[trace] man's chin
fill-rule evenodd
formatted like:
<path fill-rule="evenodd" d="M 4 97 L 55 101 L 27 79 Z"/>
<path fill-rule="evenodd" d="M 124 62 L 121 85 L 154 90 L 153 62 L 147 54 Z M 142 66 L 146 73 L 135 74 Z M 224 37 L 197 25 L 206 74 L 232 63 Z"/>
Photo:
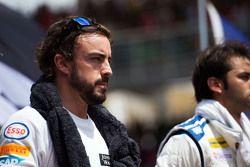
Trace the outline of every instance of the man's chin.
<path fill-rule="evenodd" d="M 87 103 L 90 105 L 95 105 L 104 104 L 102 103 L 106 100 L 104 99 L 97 99 L 93 100 Z"/>
<path fill-rule="evenodd" d="M 91 100 L 90 99 L 88 104 L 94 105 L 101 104 L 106 100 L 106 95 L 104 94 L 96 94 Z"/>
<path fill-rule="evenodd" d="M 98 98 L 105 98 L 106 100 L 106 93 L 107 89 L 101 88 L 97 89 L 99 88 L 97 88 L 94 93 L 96 94 L 94 95 Z"/>
<path fill-rule="evenodd" d="M 100 104 L 102 104 L 106 99 L 105 93 L 104 95 L 100 96 L 97 96 L 99 97 L 95 100 Z"/>

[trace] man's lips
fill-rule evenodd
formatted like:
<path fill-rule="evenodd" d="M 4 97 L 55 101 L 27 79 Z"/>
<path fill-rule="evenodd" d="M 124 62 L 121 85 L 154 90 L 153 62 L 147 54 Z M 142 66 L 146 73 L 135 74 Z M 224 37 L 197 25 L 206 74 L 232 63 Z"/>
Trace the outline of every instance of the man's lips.
<path fill-rule="evenodd" d="M 108 82 L 99 82 L 95 85 L 106 88 L 108 87 Z"/>

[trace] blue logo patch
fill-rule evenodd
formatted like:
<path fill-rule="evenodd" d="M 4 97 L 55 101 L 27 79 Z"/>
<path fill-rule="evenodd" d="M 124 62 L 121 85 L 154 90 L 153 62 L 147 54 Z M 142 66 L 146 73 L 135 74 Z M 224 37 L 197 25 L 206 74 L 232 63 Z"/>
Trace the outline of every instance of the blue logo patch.
<path fill-rule="evenodd" d="M 25 159 L 20 158 L 16 156 L 8 155 L 9 156 L 4 156 L 0 157 L 0 166 L 6 165 L 10 165 L 8 166 L 12 165 L 16 165 L 20 163 L 20 162 L 24 160 Z"/>
<path fill-rule="evenodd" d="M 23 123 L 17 122 L 13 122 L 15 123 L 12 123 L 5 128 L 4 133 L 4 137 L 10 139 L 15 139 L 20 140 L 26 138 L 29 134 L 30 133 L 28 127 Z"/>

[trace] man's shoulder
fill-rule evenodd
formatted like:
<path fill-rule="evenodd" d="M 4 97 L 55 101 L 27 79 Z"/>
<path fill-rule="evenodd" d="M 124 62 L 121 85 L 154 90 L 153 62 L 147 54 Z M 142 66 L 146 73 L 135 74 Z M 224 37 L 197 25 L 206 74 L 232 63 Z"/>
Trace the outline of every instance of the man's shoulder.
<path fill-rule="evenodd" d="M 193 137 L 198 141 L 204 136 L 206 131 L 205 132 L 205 127 L 208 126 L 208 120 L 198 115 L 193 116 L 193 117 L 178 125 L 173 128 L 173 131 L 182 130 L 186 131 L 189 134 Z"/>
<path fill-rule="evenodd" d="M 2 128 L 5 128 L 11 126 L 20 126 L 35 127 L 33 128 L 37 127 L 36 129 L 40 127 L 46 127 L 47 125 L 46 120 L 42 117 L 38 111 L 33 108 L 29 106 L 27 106 L 17 111 L 10 116 L 4 124 Z"/>
<path fill-rule="evenodd" d="M 1 133 L 6 139 L 19 140 L 28 139 L 33 137 L 30 136 L 36 136 L 46 134 L 48 133 L 48 129 L 46 120 L 40 115 L 38 111 L 33 108 L 29 106 L 27 106 L 19 110 L 12 114 L 4 124 L 1 129 Z"/>
<path fill-rule="evenodd" d="M 200 126 L 204 124 L 206 124 L 207 120 L 203 117 L 199 115 L 195 115 L 191 118 L 190 118 L 179 124 L 177 126 L 189 129 L 190 128 L 196 126 Z"/>
<path fill-rule="evenodd" d="M 166 136 L 162 142 L 159 150 L 161 150 L 164 145 L 168 142 L 170 138 L 176 138 L 176 137 L 180 140 L 194 141 L 198 141 L 197 142 L 202 139 L 205 135 L 206 131 L 205 129 L 208 124 L 208 121 L 204 118 L 198 115 L 194 115 L 193 117 L 188 119 L 181 123 L 175 126 L 168 132 Z"/>
<path fill-rule="evenodd" d="M 15 119 L 26 120 L 30 120 L 31 122 L 41 120 L 43 120 L 43 118 L 38 111 L 30 106 L 27 106 L 23 108 L 12 114 L 9 118 L 10 119 Z"/>

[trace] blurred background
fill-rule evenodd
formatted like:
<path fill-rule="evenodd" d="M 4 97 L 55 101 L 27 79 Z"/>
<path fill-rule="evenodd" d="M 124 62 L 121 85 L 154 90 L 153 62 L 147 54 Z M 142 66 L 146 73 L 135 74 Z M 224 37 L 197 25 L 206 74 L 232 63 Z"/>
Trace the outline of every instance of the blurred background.
<path fill-rule="evenodd" d="M 38 78 L 40 73 L 35 61 L 34 51 L 36 46 L 46 31 L 50 24 L 62 17 L 70 15 L 88 16 L 107 26 L 112 32 L 114 43 L 112 47 L 113 62 L 112 60 L 113 74 L 107 99 L 104 105 L 122 122 L 128 127 L 129 135 L 137 141 L 140 146 L 142 158 L 142 167 L 151 167 L 155 165 L 156 154 L 159 144 L 171 127 L 192 116 L 196 104 L 191 82 L 191 76 L 196 56 L 201 49 L 199 24 L 198 1 L 192 0 L 96 0 L 28 0 L 24 1 L 16 0 L 0 0 L 0 88 L 0 107 L 3 119 L 7 118 L 9 114 L 29 103 L 29 87 Z M 250 0 L 211 0 L 213 4 L 221 15 L 232 23 L 246 37 L 250 37 Z M 213 45 L 211 23 L 207 20 L 208 45 Z"/>

